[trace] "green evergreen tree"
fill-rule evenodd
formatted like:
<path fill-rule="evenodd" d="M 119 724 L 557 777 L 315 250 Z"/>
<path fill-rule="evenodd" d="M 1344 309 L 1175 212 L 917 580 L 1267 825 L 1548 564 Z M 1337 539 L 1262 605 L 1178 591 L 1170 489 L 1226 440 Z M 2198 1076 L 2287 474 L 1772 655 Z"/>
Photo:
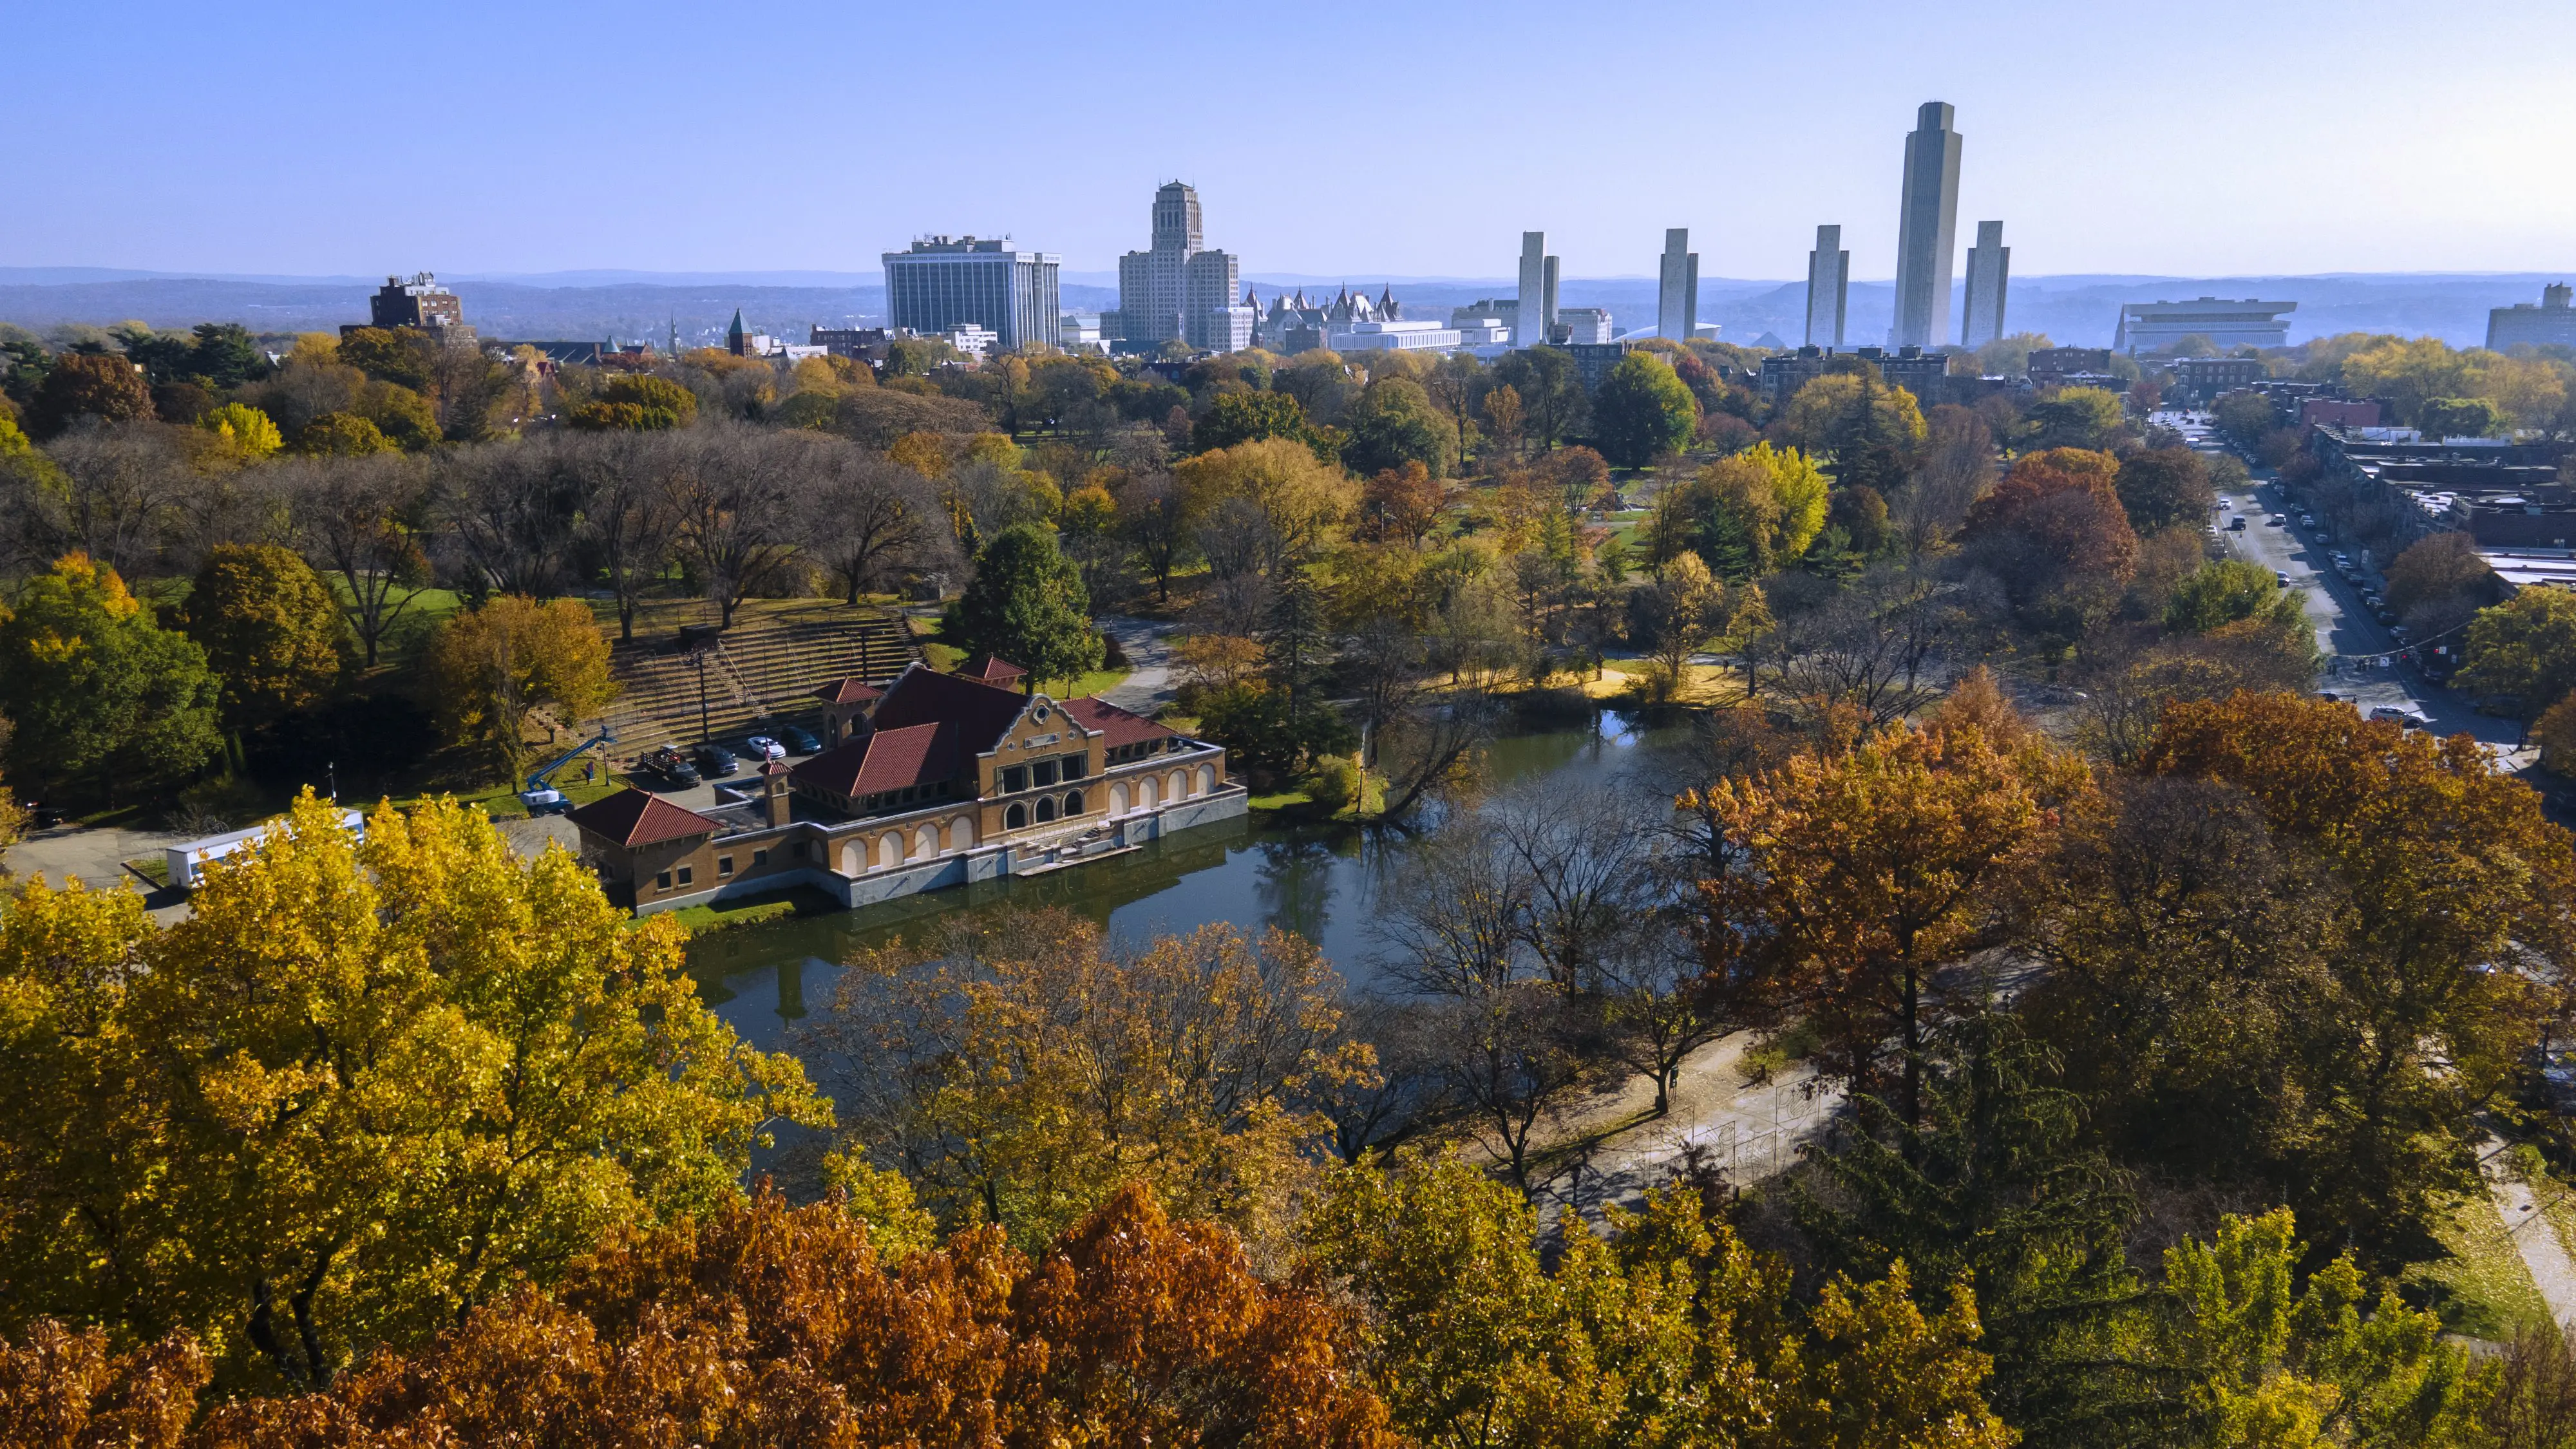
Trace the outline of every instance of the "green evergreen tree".
<path fill-rule="evenodd" d="M 1030 670 L 1031 687 L 1044 678 L 1067 680 L 1100 667 L 1105 648 L 1088 616 L 1089 600 L 1078 566 L 1062 554 L 1053 532 L 1042 525 L 1022 523 L 1000 531 L 977 555 L 976 575 L 957 605 L 953 628 L 960 644 L 971 651 L 990 652 Z"/>

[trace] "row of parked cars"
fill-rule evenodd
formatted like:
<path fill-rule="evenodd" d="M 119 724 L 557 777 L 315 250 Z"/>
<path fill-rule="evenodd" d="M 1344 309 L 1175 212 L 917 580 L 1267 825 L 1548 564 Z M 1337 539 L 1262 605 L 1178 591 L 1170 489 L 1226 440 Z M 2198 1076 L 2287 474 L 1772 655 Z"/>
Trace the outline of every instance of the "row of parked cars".
<path fill-rule="evenodd" d="M 791 723 L 775 722 L 742 739 L 738 748 L 711 740 L 684 752 L 677 746 L 664 746 L 638 758 L 634 772 L 672 787 L 686 788 L 707 780 L 721 780 L 742 768 L 745 758 L 762 761 L 816 754 L 822 746 L 812 732 Z"/>

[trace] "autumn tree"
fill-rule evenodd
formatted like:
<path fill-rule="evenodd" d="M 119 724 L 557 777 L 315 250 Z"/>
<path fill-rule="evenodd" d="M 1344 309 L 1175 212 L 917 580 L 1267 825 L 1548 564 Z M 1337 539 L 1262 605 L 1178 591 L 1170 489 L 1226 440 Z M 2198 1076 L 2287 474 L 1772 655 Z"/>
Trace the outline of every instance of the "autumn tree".
<path fill-rule="evenodd" d="M 1447 477 L 1457 461 L 1453 448 L 1452 429 L 1419 383 L 1408 377 L 1389 375 L 1373 380 L 1345 413 L 1344 425 L 1348 436 L 1340 451 L 1343 464 L 1363 476 L 1413 463 L 1421 464 L 1434 478 Z"/>
<path fill-rule="evenodd" d="M 687 559 L 708 599 L 717 605 L 722 625 L 729 628 L 743 601 L 773 584 L 798 555 L 803 483 L 817 456 L 848 445 L 801 431 L 772 431 L 724 422 L 691 429 L 662 444 L 663 507 L 668 510 L 675 548 Z"/>
<path fill-rule="evenodd" d="M 6 1323 L 17 1331 L 42 1314 L 102 1325 L 129 1341 L 190 1332 L 236 1387 L 321 1388 L 367 1348 L 421 1343 L 518 1282 L 552 1280 L 614 1226 L 705 1216 L 738 1198 L 738 1178 L 773 1121 L 829 1122 L 793 1060 L 749 1050 L 701 1003 L 682 966 L 682 932 L 657 922 L 635 930 L 574 856 L 558 849 L 523 862 L 479 811 L 446 803 L 375 813 L 361 842 L 309 791 L 254 853 L 210 866 L 185 921 L 159 928 L 130 892 L 23 886 L 0 915 L 0 974 L 14 1003 L 0 1075 L 12 1103 L 0 1165 L 11 1200 L 31 1207 L 0 1224 Z"/>
<path fill-rule="evenodd" d="M 1314 1125 L 1300 1111 L 1300 1095 L 1324 1074 L 1365 1070 L 1336 1053 L 1338 980 L 1311 943 L 1274 931 L 1256 942 L 1221 924 L 1130 951 L 1111 950 L 1098 926 L 1060 911 L 1011 916 L 987 931 L 964 925 L 923 947 L 896 943 L 856 958 L 827 1018 L 807 1035 L 847 1127 L 836 1152 L 905 1176 L 944 1226 L 994 1225 L 1020 1244 L 1040 1243 L 1095 1209 L 1125 1181 L 1148 1182 L 1180 1211 L 1225 1221 L 1256 1237 L 1276 1233 Z"/>
<path fill-rule="evenodd" d="M 695 421 L 698 409 L 697 396 L 677 382 L 647 374 L 621 374 L 609 379 L 592 398 L 573 407 L 566 418 L 572 427 L 589 431 L 659 431 L 687 427 Z"/>
<path fill-rule="evenodd" d="M 309 456 L 335 458 L 363 457 L 397 451 L 397 445 L 387 437 L 373 420 L 353 412 L 333 411 L 316 417 L 302 427 L 296 435 L 295 452 Z"/>
<path fill-rule="evenodd" d="M 2517 700 L 2517 717 L 2527 722 L 2576 690 L 2576 596 L 2550 588 L 2525 588 L 2504 603 L 2480 611 L 2471 622 L 2466 637 L 2468 664 L 2459 677 L 2462 687 L 2482 693 L 2505 695 Z"/>
<path fill-rule="evenodd" d="M 825 564 L 842 586 L 845 602 L 855 604 L 862 589 L 885 589 L 907 563 L 923 562 L 937 543 L 940 515 L 926 479 L 897 463 L 846 444 L 827 450 L 807 479 L 818 505 L 810 519 L 807 549 Z"/>
<path fill-rule="evenodd" d="M 2425 609 L 2453 611 L 2472 610 L 2490 600 L 2495 576 L 2488 564 L 2478 555 L 2475 540 L 2466 532 L 2446 530 L 2429 534 L 2401 551 L 2387 566 L 2385 596 L 2389 607 L 2403 618 Z"/>
<path fill-rule="evenodd" d="M 1927 1030 L 1950 1009 L 1936 975 L 1994 936 L 1996 882 L 2045 837 L 2055 810 L 2085 789 L 2085 767 L 2034 735 L 1999 741 L 1986 726 L 1964 722 L 1924 728 L 1896 724 L 1867 737 L 1844 755 L 1798 755 L 1776 772 L 1717 784 L 1706 804 L 1733 848 L 1731 869 L 1702 885 L 1708 911 L 1703 934 L 1715 973 L 1764 972 L 1777 998 L 1802 1003 L 1823 1041 L 1829 1068 L 1858 1090 L 1873 1091 L 1888 1081 L 1887 1055 L 1897 1056 L 1892 1096 L 1908 1124 L 1921 1120 L 1920 1069 Z"/>
<path fill-rule="evenodd" d="M 452 617 L 432 640 L 427 659 L 428 676 L 447 729 L 457 742 L 480 744 L 500 754 L 513 783 L 521 777 L 529 748 L 528 730 L 540 710 L 552 714 L 558 724 L 575 728 L 595 714 L 616 692 L 609 671 L 609 648 L 588 608 L 577 600 L 561 599 L 543 604 L 521 595 L 502 595 Z"/>
<path fill-rule="evenodd" d="M 1359 502 L 1359 485 L 1336 465 L 1325 464 L 1302 445 L 1274 439 L 1247 443 L 1181 461 L 1174 466 L 1174 475 L 1187 495 L 1191 514 L 1202 519 L 1215 515 L 1230 501 L 1239 501 L 1257 516 L 1265 532 L 1256 567 L 1273 577 L 1286 567 L 1311 559 L 1326 544 L 1331 530 L 1349 516 Z"/>
<path fill-rule="evenodd" d="M 111 423 L 153 418 L 154 412 L 150 389 L 134 363 L 116 354 L 67 353 L 56 358 L 36 388 L 29 409 L 30 430 L 39 438 L 49 438 L 69 428 L 79 418 L 92 418 Z"/>
<path fill-rule="evenodd" d="M 2115 491 L 2119 463 L 2107 453 L 2062 447 L 2022 455 L 2001 481 L 1969 510 L 1963 533 L 2002 582 L 2026 624 L 2053 637 L 2072 640 L 2108 613 L 2137 569 L 2138 540 Z"/>
<path fill-rule="evenodd" d="M 2230 1173 L 2270 1164 L 2304 1217 L 2376 1252 L 2427 1222 L 2437 1193 L 2463 1186 L 2472 1112 L 2506 1090 L 2544 1027 L 2564 1006 L 2540 962 L 2576 946 L 2576 845 L 2542 817 L 2536 794 L 2495 769 L 2473 739 L 2431 740 L 2325 700 L 2249 692 L 2224 701 L 2173 703 L 2139 770 L 2150 779 L 2224 786 L 2198 810 L 2206 825 L 2173 817 L 2129 839 L 2145 856 L 2100 855 L 2084 889 L 2051 913 L 2050 957 L 2078 964 L 2067 977 L 2069 1023 L 2081 1018 L 2088 1061 L 2147 1051 L 2169 1063 L 2136 1074 L 2124 1094 L 2176 1092 L 2200 1078 L 2209 1105 L 2184 1117 L 2203 1135 L 2224 1129 L 2244 1146 L 2211 1160 L 2185 1147 L 2194 1170 Z M 2175 1019 L 2171 999 L 2211 1001 L 2198 1017 L 2209 1045 L 2107 1030 L 2121 1020 Z M 2192 908 L 2188 898 L 2159 889 L 2144 912 L 2137 882 L 2160 876 L 2238 897 L 2226 912 Z"/>
<path fill-rule="evenodd" d="M 1304 443 L 1312 432 L 1304 409 L 1293 395 L 1269 391 L 1238 391 L 1218 394 L 1203 417 L 1194 422 L 1190 442 L 1192 452 L 1206 453 L 1265 439 L 1281 439 Z"/>
<path fill-rule="evenodd" d="M 2013 1436 L 1979 1396 L 1987 1372 L 1973 1295 L 1963 1282 L 1930 1314 L 1914 1306 L 1904 1266 L 1864 1285 L 1837 1278 L 1803 1314 L 1789 1304 L 1787 1266 L 1747 1245 L 1685 1189 L 1651 1191 L 1638 1211 L 1610 1208 L 1607 1237 L 1570 1213 L 1559 1221 L 1554 1265 L 1541 1259 L 1536 1214 L 1517 1196 L 1461 1163 L 1408 1161 L 1393 1174 L 1366 1165 L 1336 1174 L 1304 1229 L 1309 1260 L 1368 1305 L 1358 1349 L 1398 1431 L 1421 1445 L 1671 1449 L 1710 1444 L 2001 1449 Z"/>
<path fill-rule="evenodd" d="M 22 783 L 48 789 L 86 783 L 113 800 L 121 788 L 187 777 L 221 750 L 218 713 L 220 683 L 209 670 L 203 648 L 182 633 L 161 628 L 113 570 L 71 553 L 22 585 L 13 604 L 0 608 L 0 712 L 16 725 L 8 741 L 10 769 Z"/>
<path fill-rule="evenodd" d="M 1363 489 L 1361 512 L 1377 537 L 1400 540 L 1417 550 L 1438 519 L 1445 491 L 1420 461 L 1407 461 L 1402 467 L 1383 470 L 1372 477 Z"/>
<path fill-rule="evenodd" d="M 2024 442 L 2033 451 L 2064 449 L 2109 451 L 2128 433 L 2124 406 L 2119 395 L 2097 387 L 2063 387 L 2050 392 L 2033 402 L 2025 417 Z"/>
<path fill-rule="evenodd" d="M 263 724 L 316 703 L 334 687 L 345 664 L 347 629 L 336 601 L 308 564 L 292 550 L 272 545 L 220 544 L 199 569 L 180 615 L 181 628 L 200 645 L 222 684 L 223 711 L 234 728 Z"/>
<path fill-rule="evenodd" d="M 2150 534 L 2179 525 L 2202 529 L 2216 497 L 2199 453 L 2178 446 L 2137 451 L 2120 462 L 2114 487 L 2125 514 L 2136 532 Z"/>

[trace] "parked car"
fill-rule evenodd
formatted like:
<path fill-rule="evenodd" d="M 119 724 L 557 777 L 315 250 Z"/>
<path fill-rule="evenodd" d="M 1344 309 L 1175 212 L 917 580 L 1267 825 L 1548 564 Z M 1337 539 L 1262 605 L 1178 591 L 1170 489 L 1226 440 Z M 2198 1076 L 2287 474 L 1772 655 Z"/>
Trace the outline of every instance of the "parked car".
<path fill-rule="evenodd" d="M 2411 716 L 2412 712 L 2404 707 L 2389 705 L 2373 706 L 2368 713 L 2368 719 L 2375 721 L 2403 722 Z"/>
<path fill-rule="evenodd" d="M 798 726 L 784 724 L 777 727 L 778 736 L 787 744 L 792 753 L 806 755 L 817 753 L 821 748 L 819 740 L 810 732 Z"/>
<path fill-rule="evenodd" d="M 2242 515 L 2230 517 L 2226 527 L 2230 531 L 2243 531 L 2248 527 L 2245 519 Z"/>
<path fill-rule="evenodd" d="M 774 760 L 783 759 L 787 753 L 786 747 L 776 739 L 766 735 L 754 735 L 747 738 L 745 742 L 747 748 L 752 755 L 763 760 Z"/>
<path fill-rule="evenodd" d="M 2284 571 L 2275 571 L 2276 585 L 2282 588 L 2289 588 L 2292 583 L 2291 577 Z"/>
<path fill-rule="evenodd" d="M 2277 514 L 2267 517 L 2266 526 L 2272 528 L 2281 528 L 2286 527 L 2287 520 L 2284 516 Z"/>
<path fill-rule="evenodd" d="M 732 774 L 739 768 L 740 762 L 736 756 L 720 745 L 711 742 L 700 745 L 693 753 L 694 761 L 707 778 L 714 779 Z"/>

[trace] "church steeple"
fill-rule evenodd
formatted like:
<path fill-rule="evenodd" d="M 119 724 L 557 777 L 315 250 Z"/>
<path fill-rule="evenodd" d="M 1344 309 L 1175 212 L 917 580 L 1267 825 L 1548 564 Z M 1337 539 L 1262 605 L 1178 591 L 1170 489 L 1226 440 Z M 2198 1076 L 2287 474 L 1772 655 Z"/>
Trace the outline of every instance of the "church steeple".
<path fill-rule="evenodd" d="M 735 356 L 745 356 L 747 351 L 747 333 L 741 309 L 737 308 L 726 334 L 728 351 Z"/>

